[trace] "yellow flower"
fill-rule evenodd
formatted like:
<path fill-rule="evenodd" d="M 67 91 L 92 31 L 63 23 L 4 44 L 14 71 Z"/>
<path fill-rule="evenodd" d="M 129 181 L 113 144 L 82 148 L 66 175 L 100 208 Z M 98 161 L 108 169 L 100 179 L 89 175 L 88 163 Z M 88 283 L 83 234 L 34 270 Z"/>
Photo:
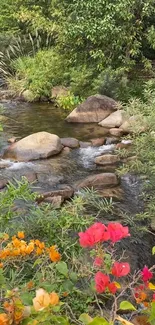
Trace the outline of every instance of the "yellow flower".
<path fill-rule="evenodd" d="M 3 240 L 6 241 L 9 239 L 9 235 L 4 233 L 3 236 Z"/>
<path fill-rule="evenodd" d="M 61 258 L 61 257 L 60 253 L 56 250 L 56 246 L 51 246 L 49 249 L 49 256 L 52 262 L 56 262 L 60 260 Z"/>
<path fill-rule="evenodd" d="M 9 320 L 7 316 L 7 314 L 3 313 L 1 314 L 0 315 L 0 325 L 8 325 L 9 324 Z"/>
<path fill-rule="evenodd" d="M 17 235 L 19 237 L 17 238 L 24 239 L 25 237 L 25 235 L 23 231 L 19 231 Z"/>
<path fill-rule="evenodd" d="M 34 308 L 36 311 L 40 311 L 44 309 L 49 306 L 50 302 L 50 296 L 44 289 L 40 288 L 41 289 L 36 290 L 36 296 L 33 300 L 33 304 Z"/>
<path fill-rule="evenodd" d="M 53 305 L 57 305 L 59 302 L 59 295 L 58 297 L 57 293 L 53 292 L 50 294 L 50 304 Z"/>

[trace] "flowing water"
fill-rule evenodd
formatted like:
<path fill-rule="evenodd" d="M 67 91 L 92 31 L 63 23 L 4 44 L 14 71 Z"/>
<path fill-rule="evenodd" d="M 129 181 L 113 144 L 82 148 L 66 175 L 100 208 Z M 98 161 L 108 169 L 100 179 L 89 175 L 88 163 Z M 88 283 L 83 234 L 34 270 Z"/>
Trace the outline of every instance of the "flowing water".
<path fill-rule="evenodd" d="M 39 192 L 56 188 L 61 184 L 67 184 L 74 185 L 80 179 L 92 174 L 102 172 L 102 168 L 97 167 L 94 163 L 94 158 L 104 153 L 113 152 L 114 144 L 111 145 L 105 145 L 98 147 L 93 147 L 81 148 L 72 150 L 68 153 L 62 153 L 57 156 L 43 160 L 24 163 L 25 162 L 15 162 L 8 160 L 0 160 L 0 179 L 19 179 L 23 175 L 30 172 L 36 172 L 38 181 L 35 185 L 35 189 Z M 88 141 L 93 138 L 102 137 L 107 137 L 107 131 L 96 124 L 70 124 L 65 121 L 66 113 L 50 104 L 46 103 L 33 103 L 35 104 L 13 102 L 15 103 L 5 103 L 3 114 L 6 117 L 3 122 L 4 131 L 0 139 L 1 147 L 1 153 L 8 145 L 7 139 L 14 136 L 22 138 L 36 132 L 44 131 L 56 134 L 60 137 L 73 137 L 83 141 Z M 121 181 L 121 187 L 123 190 L 123 200 L 117 203 L 117 208 L 130 215 L 143 211 L 143 202 L 140 196 L 142 189 L 142 183 L 137 176 L 125 175 Z M 129 247 L 129 255 L 133 256 L 135 267 L 139 266 L 145 257 L 145 263 L 150 263 L 151 257 L 151 248 L 153 245 L 153 238 L 147 234 L 139 241 L 137 236 L 131 241 L 126 242 Z M 7 167 L 2 169 L 4 162 Z M 118 220 L 118 214 L 114 217 Z M 142 253 L 138 252 L 139 248 Z"/>

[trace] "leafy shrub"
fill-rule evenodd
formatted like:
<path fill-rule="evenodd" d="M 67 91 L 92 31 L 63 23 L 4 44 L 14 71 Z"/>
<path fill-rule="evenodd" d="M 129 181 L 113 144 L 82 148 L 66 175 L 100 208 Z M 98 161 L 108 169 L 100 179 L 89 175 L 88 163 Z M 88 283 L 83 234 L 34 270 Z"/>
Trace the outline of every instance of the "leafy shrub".
<path fill-rule="evenodd" d="M 122 69 L 112 70 L 110 67 L 102 72 L 94 82 L 94 91 L 121 101 L 123 102 L 127 102 L 132 98 L 139 98 L 137 97 L 144 99 L 143 92 L 144 86 L 144 82 L 143 80 L 129 79 L 128 74 Z"/>
<path fill-rule="evenodd" d="M 13 60 L 12 66 L 16 72 L 14 77 L 9 78 L 8 81 L 10 87 L 13 91 L 18 90 L 19 95 L 25 89 L 31 90 L 34 95 L 34 97 L 39 96 L 46 96 L 50 98 L 51 94 L 51 87 L 62 84 L 67 82 L 69 76 L 65 72 L 67 68 L 62 57 L 53 50 L 43 50 L 38 52 L 35 57 L 21 57 L 14 61 Z"/>
<path fill-rule="evenodd" d="M 56 98 L 56 102 L 60 108 L 63 108 L 64 110 L 68 110 L 72 111 L 76 106 L 80 104 L 83 100 L 81 97 L 77 96 L 76 97 L 73 93 L 69 92 L 68 91 L 68 95 L 64 96 L 59 96 Z"/>

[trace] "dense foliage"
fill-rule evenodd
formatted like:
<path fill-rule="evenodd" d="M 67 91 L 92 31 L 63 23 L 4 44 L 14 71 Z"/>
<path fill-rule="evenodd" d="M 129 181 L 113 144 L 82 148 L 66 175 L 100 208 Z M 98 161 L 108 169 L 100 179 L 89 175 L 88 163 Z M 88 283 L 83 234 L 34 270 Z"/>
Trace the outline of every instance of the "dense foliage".
<path fill-rule="evenodd" d="M 1 1 L 0 24 L 0 42 L 2 51 L 0 67 L 3 74 L 8 75 L 8 72 L 16 76 L 9 82 L 11 89 L 15 90 L 19 80 L 19 93 L 24 89 L 33 89 L 34 93 L 34 98 L 42 95 L 50 97 L 50 89 L 54 85 L 64 85 L 70 86 L 72 92 L 76 95 L 84 97 L 92 93 L 102 89 L 101 93 L 106 93 L 107 85 L 105 82 L 112 84 L 114 88 L 115 82 L 121 86 L 119 90 L 111 93 L 112 96 L 120 99 L 123 93 L 129 78 L 134 76 L 133 72 L 138 63 L 142 63 L 141 69 L 152 70 L 152 61 L 155 57 L 155 25 L 154 21 L 155 15 L 155 8 L 153 0 L 142 1 L 134 0 L 116 1 L 97 1 L 92 0 L 86 1 L 69 1 L 51 0 L 39 1 L 15 0 L 14 2 L 7 0 Z M 27 55 L 35 57 L 31 60 Z M 36 73 L 35 71 L 36 65 L 39 61 Z M 56 75 L 55 72 L 55 59 L 56 61 Z M 106 82 L 108 70 L 108 80 Z M 129 100 L 127 96 L 124 100 Z"/>

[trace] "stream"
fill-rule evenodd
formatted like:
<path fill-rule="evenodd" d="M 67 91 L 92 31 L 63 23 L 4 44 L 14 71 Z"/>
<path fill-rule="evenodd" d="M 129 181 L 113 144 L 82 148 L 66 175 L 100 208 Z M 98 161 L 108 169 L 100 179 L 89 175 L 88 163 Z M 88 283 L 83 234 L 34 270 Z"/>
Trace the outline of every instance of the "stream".
<path fill-rule="evenodd" d="M 60 137 L 74 137 L 81 141 L 88 141 L 94 138 L 105 137 L 109 140 L 107 130 L 95 124 L 77 124 L 67 123 L 65 120 L 67 113 L 49 103 L 33 103 L 8 102 L 3 103 L 4 109 L 2 115 L 6 117 L 2 122 L 4 131 L 1 135 L 0 140 L 0 150 L 2 154 L 8 144 L 7 139 L 14 137 L 22 138 L 36 132 L 44 131 L 58 135 Z M 99 147 L 92 147 L 73 149 L 69 153 L 63 152 L 57 156 L 47 159 L 30 162 L 15 162 L 8 160 L 0 160 L 0 180 L 6 179 L 19 179 L 26 173 L 33 172 L 37 174 L 37 181 L 34 187 L 39 193 L 55 189 L 61 184 L 68 184 L 73 186 L 77 181 L 86 177 L 103 171 L 102 167 L 95 167 L 94 158 L 104 153 L 109 153 L 113 152 L 114 144 L 107 144 Z M 120 186 L 123 192 L 123 199 L 116 202 L 116 210 L 122 211 L 132 217 L 136 214 L 143 211 L 143 201 L 140 195 L 142 191 L 142 182 L 136 175 L 125 175 L 121 180 Z M 154 244 L 154 237 L 147 233 L 144 235 L 135 235 L 133 239 L 125 239 L 123 249 L 127 249 L 129 256 L 132 260 L 133 266 L 137 268 L 144 265 L 143 260 L 148 265 L 152 264 L 151 248 Z M 121 220 L 121 212 L 115 215 L 112 220 Z M 7 166 L 6 168 L 2 168 L 4 161 Z M 100 217 L 104 223 L 105 215 Z"/>

